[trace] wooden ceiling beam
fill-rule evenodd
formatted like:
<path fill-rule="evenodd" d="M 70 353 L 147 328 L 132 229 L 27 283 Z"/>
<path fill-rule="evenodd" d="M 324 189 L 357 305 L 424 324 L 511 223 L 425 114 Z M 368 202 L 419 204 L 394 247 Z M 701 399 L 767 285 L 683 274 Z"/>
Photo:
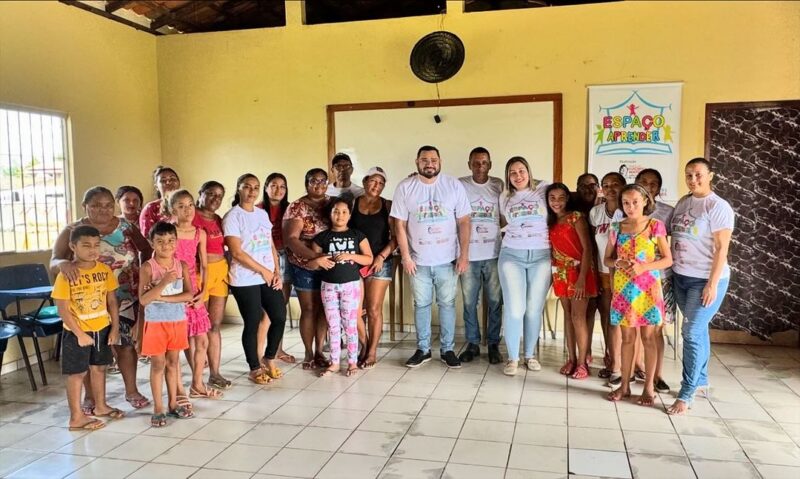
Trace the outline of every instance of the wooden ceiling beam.
<path fill-rule="evenodd" d="M 191 26 L 196 29 L 201 27 L 186 19 L 185 15 L 188 13 L 193 13 L 207 5 L 209 5 L 205 2 L 190 2 L 184 5 L 158 17 L 151 22 L 151 29 L 157 29 L 164 26 L 179 23 Z"/>
<path fill-rule="evenodd" d="M 89 5 L 76 0 L 59 0 L 60 3 L 76 7 L 84 10 L 104 17 L 126 25 L 141 31 L 156 35 L 163 35 L 162 33 L 137 23 L 107 12 L 105 10 L 93 7 Z"/>
<path fill-rule="evenodd" d="M 117 10 L 125 7 L 132 3 L 132 1 L 118 0 L 112 1 L 107 1 L 105 8 L 106 13 L 112 13 Z"/>

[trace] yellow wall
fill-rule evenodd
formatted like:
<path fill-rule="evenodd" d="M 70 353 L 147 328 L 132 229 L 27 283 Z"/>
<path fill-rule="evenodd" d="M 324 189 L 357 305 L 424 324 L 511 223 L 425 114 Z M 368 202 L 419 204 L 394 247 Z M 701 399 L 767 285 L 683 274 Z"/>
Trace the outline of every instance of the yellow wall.
<path fill-rule="evenodd" d="M 141 187 L 147 196 L 152 192 L 149 174 L 160 161 L 160 132 L 158 102 L 156 47 L 155 37 L 70 6 L 54 2 L 4 2 L 0 3 L 0 103 L 13 104 L 68 113 L 71 126 L 75 207 L 79 206 L 81 193 L 91 186 L 101 184 L 113 189 L 123 184 L 131 184 Z M 48 262 L 50 253 L 0 254 L 0 266 L 29 262 Z M 3 362 L 19 359 L 16 344 L 11 342 Z M 73 214 L 82 215 L 82 209 L 75 209 Z"/>
<path fill-rule="evenodd" d="M 443 28 L 459 35 L 466 45 L 466 61 L 462 71 L 439 87 L 443 98 L 562 92 L 564 104 L 564 178 L 570 185 L 585 166 L 586 84 L 684 81 L 681 156 L 686 159 L 703 154 L 704 104 L 714 102 L 800 98 L 800 4 L 793 2 L 622 2 L 606 4 L 465 14 L 460 12 L 461 2 L 449 2 Z M 232 186 L 237 175 L 248 170 L 262 177 L 276 169 L 289 175 L 291 197 L 299 196 L 303 173 L 312 166 L 326 166 L 326 104 L 435 98 L 435 87 L 415 78 L 408 67 L 409 51 L 421 36 L 439 28 L 440 16 L 306 26 L 299 23 L 299 2 L 287 2 L 289 27 L 283 28 L 163 37 L 157 40 L 163 162 L 177 167 L 186 183 L 193 185 L 212 177 Z M 408 151 L 410 169 L 414 152 Z M 525 156 L 537 155 L 533 152 L 519 152 Z"/>

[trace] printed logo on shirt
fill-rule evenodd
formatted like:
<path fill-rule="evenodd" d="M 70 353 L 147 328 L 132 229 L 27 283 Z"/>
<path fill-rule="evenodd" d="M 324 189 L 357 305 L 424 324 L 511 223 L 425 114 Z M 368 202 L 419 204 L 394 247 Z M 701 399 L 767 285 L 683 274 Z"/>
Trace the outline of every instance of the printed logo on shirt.
<path fill-rule="evenodd" d="M 443 204 L 441 202 L 434 200 L 429 200 L 429 201 L 418 204 L 416 215 L 418 223 L 430 223 L 446 221 L 448 216 L 447 211 Z"/>
<path fill-rule="evenodd" d="M 520 202 L 509 207 L 509 211 L 507 217 L 509 221 L 523 218 L 542 217 L 542 212 L 539 203 Z"/>
<path fill-rule="evenodd" d="M 472 222 L 497 222 L 497 215 L 496 208 L 494 203 L 490 203 L 482 199 L 480 199 L 470 204 L 472 212 L 470 217 Z"/>
<path fill-rule="evenodd" d="M 686 214 L 675 216 L 672 221 L 672 235 L 686 235 L 692 239 L 699 239 L 699 228 L 697 224 L 697 218 L 693 217 L 688 211 Z"/>
<path fill-rule="evenodd" d="M 260 252 L 270 248 L 271 232 L 270 230 L 263 226 L 259 226 L 246 241 L 245 249 L 254 253 Z"/>

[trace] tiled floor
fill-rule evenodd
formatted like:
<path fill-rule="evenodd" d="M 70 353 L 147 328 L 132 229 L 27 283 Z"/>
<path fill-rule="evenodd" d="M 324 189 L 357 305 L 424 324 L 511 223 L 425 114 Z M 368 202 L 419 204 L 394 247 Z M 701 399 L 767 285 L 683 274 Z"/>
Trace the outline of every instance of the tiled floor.
<path fill-rule="evenodd" d="M 688 417 L 669 417 L 663 410 L 673 396 L 662 394 L 657 407 L 645 408 L 628 402 L 613 404 L 603 398 L 607 390 L 598 378 L 570 382 L 556 372 L 563 360 L 560 340 L 548 339 L 541 347 L 542 372 L 522 372 L 514 378 L 502 376 L 501 365 L 490 367 L 485 358 L 452 371 L 436 360 L 414 371 L 402 366 L 415 347 L 413 333 L 397 343 L 383 342 L 379 366 L 350 378 L 340 376 L 318 378 L 298 367 L 285 367 L 286 377 L 264 388 L 248 382 L 239 341 L 240 327 L 228 326 L 224 329 L 224 373 L 236 383 L 220 401 L 195 400 L 196 418 L 172 422 L 164 429 L 149 428 L 149 411 L 133 412 L 123 398 L 119 376 L 108 377 L 110 401 L 128 412 L 129 416 L 93 433 L 66 431 L 67 409 L 57 363 L 48 363 L 52 385 L 31 393 L 23 370 L 7 374 L 0 381 L 0 478 L 199 478 L 220 479 L 296 477 L 345 478 L 552 478 L 569 477 L 660 478 L 800 478 L 800 350 L 774 347 L 715 346 L 710 368 L 712 398 L 698 398 Z M 678 386 L 680 369 L 668 349 L 664 375 L 670 385 Z M 301 356 L 297 329 L 286 333 L 287 350 Z M 149 394 L 146 365 L 138 370 L 143 392 Z"/>

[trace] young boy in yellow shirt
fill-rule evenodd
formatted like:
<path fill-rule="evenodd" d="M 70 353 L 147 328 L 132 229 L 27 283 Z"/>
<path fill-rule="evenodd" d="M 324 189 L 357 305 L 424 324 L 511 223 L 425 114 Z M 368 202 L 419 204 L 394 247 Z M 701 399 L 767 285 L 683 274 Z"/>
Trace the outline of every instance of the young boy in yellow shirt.
<path fill-rule="evenodd" d="M 69 430 L 96 430 L 106 425 L 102 420 L 85 416 L 81 410 L 81 392 L 84 379 L 88 371 L 92 379 L 95 405 L 95 416 L 116 419 L 124 417 L 122 410 L 110 407 L 106 401 L 105 376 L 106 368 L 112 361 L 111 345 L 116 344 L 119 334 L 118 304 L 114 291 L 119 287 L 110 267 L 97 261 L 100 251 L 100 233 L 96 228 L 89 226 L 78 226 L 71 231 L 69 247 L 74 253 L 74 262 L 79 271 L 78 281 L 70 283 L 61 273 L 56 278 L 52 294 L 64 325 L 61 360 L 63 374 L 67 375 L 66 386 L 70 415 Z"/>

